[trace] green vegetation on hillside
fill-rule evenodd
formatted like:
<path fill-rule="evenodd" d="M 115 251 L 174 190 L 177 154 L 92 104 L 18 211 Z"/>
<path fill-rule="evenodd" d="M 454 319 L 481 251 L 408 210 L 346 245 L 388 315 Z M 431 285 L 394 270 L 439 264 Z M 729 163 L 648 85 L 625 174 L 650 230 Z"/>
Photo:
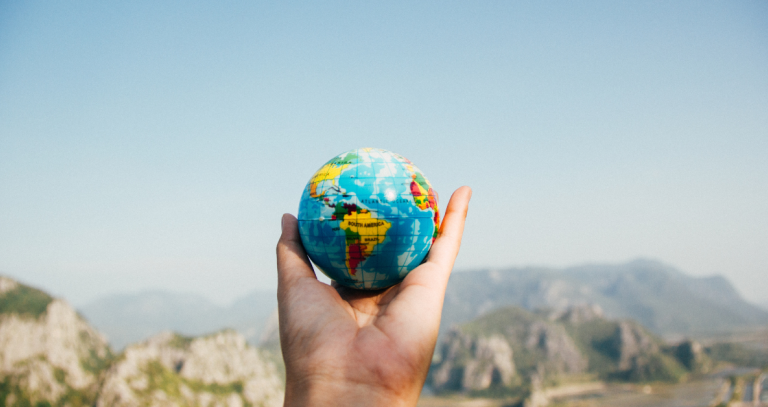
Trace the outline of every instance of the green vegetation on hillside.
<path fill-rule="evenodd" d="M 586 371 L 606 380 L 641 382 L 657 381 L 674 382 L 679 381 L 687 371 L 674 356 L 661 351 L 648 352 L 638 356 L 632 368 L 623 371 L 617 368 L 621 354 L 621 341 L 618 322 L 600 318 L 578 323 L 550 321 L 545 311 L 531 312 L 519 307 L 506 307 L 495 311 L 462 326 L 462 333 L 478 336 L 487 336 L 495 334 L 506 335 L 514 351 L 515 364 L 522 373 L 536 368 L 546 361 L 547 356 L 543 350 L 535 347 L 523 346 L 530 325 L 536 322 L 547 324 L 557 331 L 563 329 L 589 363 Z M 661 340 L 641 326 L 633 322 L 628 322 L 631 326 L 659 348 L 663 348 Z"/>
<path fill-rule="evenodd" d="M 0 314 L 13 313 L 30 316 L 36 318 L 44 314 L 48 305 L 54 300 L 51 296 L 40 290 L 20 284 L 16 288 L 0 295 Z"/>
<path fill-rule="evenodd" d="M 194 338 L 181 335 L 175 332 L 173 338 L 169 343 L 169 345 L 175 348 L 180 349 L 186 349 L 190 344 Z"/>
<path fill-rule="evenodd" d="M 186 378 L 167 368 L 158 361 L 151 361 L 144 370 L 149 381 L 149 386 L 143 392 L 146 399 L 150 399 L 155 391 L 159 390 L 166 394 L 172 400 L 183 400 L 182 388 L 187 387 L 195 393 L 199 393 L 206 392 L 215 395 L 242 394 L 243 390 L 243 382 L 236 382 L 223 385 L 215 383 L 207 384 L 200 381 Z M 251 406 L 246 401 L 244 406 Z"/>
<path fill-rule="evenodd" d="M 737 343 L 722 342 L 724 343 L 717 343 L 707 347 L 706 352 L 711 359 L 717 362 L 725 362 L 745 367 L 752 367 L 764 369 L 768 369 L 768 351 L 761 349 L 757 349 Z"/>
<path fill-rule="evenodd" d="M 463 325 L 447 334 L 430 376 L 435 391 L 461 391 L 469 395 L 492 397 L 522 396 L 536 386 L 548 387 L 599 380 L 625 382 L 678 382 L 691 373 L 699 373 L 709 363 L 699 344 L 687 340 L 676 346 L 666 346 L 660 339 L 636 322 L 605 320 L 599 311 L 589 306 L 574 306 L 565 313 L 543 310 L 532 312 L 519 307 L 500 308 Z M 513 369 L 513 377 L 502 382 L 493 378 Z M 498 342 L 502 336 L 511 352 Z M 496 338 L 493 347 L 488 345 L 491 338 Z M 503 361 L 511 356 L 512 364 Z"/>
<path fill-rule="evenodd" d="M 80 364 L 83 369 L 84 370 L 97 376 L 107 369 L 115 358 L 115 357 L 111 350 L 107 347 L 107 353 L 105 357 L 99 356 L 95 349 L 91 348 L 87 357 L 83 359 L 80 359 Z"/>
<path fill-rule="evenodd" d="M 615 336 L 618 325 L 614 322 L 601 319 L 597 319 L 579 324 L 565 324 L 566 330 L 572 337 L 582 353 L 588 358 L 588 370 L 604 377 L 614 370 L 617 363 L 620 357 L 620 351 L 615 344 Z"/>
<path fill-rule="evenodd" d="M 86 407 L 95 405 L 95 394 L 76 390 L 66 385 L 66 393 L 58 400 L 53 403 L 46 401 L 38 401 L 33 404 L 31 401 L 34 398 L 28 392 L 20 386 L 18 382 L 11 377 L 4 377 L 0 382 L 0 405 L 12 407 Z M 56 380 L 63 385 L 63 371 L 56 371 Z"/>
<path fill-rule="evenodd" d="M 533 371 L 547 359 L 545 352 L 538 347 L 524 346 L 528 332 L 528 327 L 538 321 L 545 321 L 545 316 L 531 312 L 519 307 L 506 307 L 491 312 L 484 316 L 468 323 L 461 327 L 462 332 L 472 336 L 485 337 L 496 334 L 505 335 L 513 351 L 515 364 L 518 371 L 526 373 L 523 375 L 527 381 L 527 372 Z M 467 349 L 465 359 L 470 357 L 471 349 Z"/>
<path fill-rule="evenodd" d="M 611 373 L 608 377 L 613 380 L 635 382 L 666 382 L 675 383 L 681 380 L 685 376 L 687 372 L 677 360 L 670 356 L 663 353 L 656 353 L 645 356 L 637 366 L 625 371 L 618 371 Z"/>
<path fill-rule="evenodd" d="M 19 407 L 79 407 L 94 406 L 100 397 L 105 396 L 108 404 L 120 399 L 121 394 L 106 396 L 104 384 L 108 379 L 117 379 L 118 386 L 128 380 L 110 368 L 127 359 L 128 351 L 115 355 L 104 341 L 99 333 L 91 328 L 67 304 L 61 304 L 63 312 L 46 315 L 46 310 L 54 299 L 44 292 L 2 277 L 0 299 L 0 315 L 9 314 L 2 318 L 4 324 L 0 329 L 10 329 L 11 339 L 8 343 L 11 348 L 24 348 L 27 342 L 31 342 L 27 350 L 23 351 L 27 356 L 0 370 L 0 406 Z M 280 383 L 267 376 L 265 384 L 271 386 L 263 400 L 244 401 L 245 386 L 254 384 L 247 372 L 231 383 L 217 384 L 183 377 L 180 373 L 186 359 L 177 360 L 175 366 L 165 366 L 156 358 L 145 364 L 141 361 L 143 385 L 139 385 L 134 393 L 139 399 L 137 406 L 157 402 L 184 405 L 210 404 L 207 399 L 219 404 L 230 404 L 237 397 L 243 402 L 238 405 L 251 406 L 255 402 L 259 405 L 264 399 L 269 403 L 278 401 Z M 217 335 L 227 334 L 224 354 L 233 357 L 228 351 L 240 351 L 245 339 L 233 330 L 223 330 L 201 337 L 191 337 L 165 333 L 136 346 L 157 347 L 186 355 L 194 354 L 193 340 L 210 338 L 217 342 Z M 13 333 L 16 315 L 25 315 L 22 325 L 31 327 L 30 331 L 45 338 L 45 341 L 35 341 L 25 337 L 23 332 Z M 261 352 L 276 361 L 280 360 L 278 347 L 277 353 Z M 75 357 L 79 362 L 79 366 L 73 366 L 69 363 Z M 231 373 L 229 365 L 212 369 L 226 369 L 227 373 Z M 60 346 L 49 346 L 52 342 Z"/>

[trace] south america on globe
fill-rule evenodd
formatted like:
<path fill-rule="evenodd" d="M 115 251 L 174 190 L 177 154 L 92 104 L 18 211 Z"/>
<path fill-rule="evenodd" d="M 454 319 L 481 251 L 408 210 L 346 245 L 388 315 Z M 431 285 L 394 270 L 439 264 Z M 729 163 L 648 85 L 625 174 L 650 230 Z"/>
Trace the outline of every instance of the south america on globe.
<path fill-rule="evenodd" d="M 438 233 L 439 215 L 437 196 L 427 178 L 410 160 L 389 151 L 375 148 L 360 148 L 343 153 L 331 159 L 312 176 L 305 188 L 300 203 L 298 215 L 300 236 L 305 249 L 312 262 L 327 276 L 345 287 L 370 290 L 386 288 L 402 281 L 408 273 L 424 261 Z"/>

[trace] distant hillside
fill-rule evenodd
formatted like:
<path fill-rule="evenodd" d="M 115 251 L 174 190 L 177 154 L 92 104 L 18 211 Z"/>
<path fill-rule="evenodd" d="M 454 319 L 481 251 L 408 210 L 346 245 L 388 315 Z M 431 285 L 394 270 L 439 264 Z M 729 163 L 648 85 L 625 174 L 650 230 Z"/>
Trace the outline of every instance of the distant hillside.
<path fill-rule="evenodd" d="M 164 331 L 172 331 L 191 336 L 201 335 L 227 328 L 232 328 L 244 335 L 250 344 L 257 345 L 270 315 L 276 308 L 276 294 L 272 291 L 256 291 L 237 300 L 229 307 L 219 307 L 200 295 L 174 293 L 159 291 L 153 291 L 133 294 L 123 294 L 108 296 L 90 303 L 80 308 L 80 312 L 97 328 L 106 335 L 114 349 L 121 349 L 130 343 L 138 342 Z"/>
<path fill-rule="evenodd" d="M 439 344 L 436 360 L 430 371 L 429 382 L 436 392 L 455 391 L 478 395 L 504 394 L 525 396 L 546 387 L 597 380 L 640 382 L 657 381 L 676 382 L 690 372 L 704 373 L 712 366 L 699 343 L 685 342 L 668 347 L 636 322 L 621 320 L 613 321 L 605 319 L 597 306 L 580 305 L 555 312 L 531 312 L 519 307 L 509 307 L 498 309 L 449 331 Z"/>
<path fill-rule="evenodd" d="M 700 278 L 687 276 L 675 268 L 656 261 L 637 260 L 625 264 L 613 265 L 589 265 L 559 269 L 535 268 L 519 268 L 453 273 L 447 288 L 441 330 L 444 334 L 451 325 L 462 323 L 499 307 L 515 305 L 531 310 L 543 308 L 561 309 L 573 304 L 598 303 L 609 318 L 627 318 L 635 320 L 660 335 L 691 335 L 725 331 L 768 324 L 768 312 L 743 300 L 727 280 L 720 276 Z"/>
<path fill-rule="evenodd" d="M 688 276 L 672 267 L 656 261 L 638 260 L 618 265 L 588 265 L 562 269 L 532 268 L 454 272 L 448 285 L 442 319 L 441 334 L 445 333 L 450 326 L 468 321 L 500 307 L 515 305 L 531 310 L 544 308 L 561 309 L 574 304 L 596 303 L 602 307 L 609 318 L 632 318 L 662 336 L 685 336 L 716 333 L 768 324 L 768 312 L 743 300 L 726 279 L 719 276 L 698 278 Z M 107 336 L 112 346 L 117 350 L 166 330 L 171 330 L 187 335 L 200 335 L 231 327 L 243 334 L 251 345 L 260 344 L 270 317 L 276 308 L 276 294 L 271 290 L 254 292 L 237 300 L 229 307 L 219 307 L 201 296 L 158 291 L 108 296 L 82 307 L 80 311 L 91 323 Z"/>

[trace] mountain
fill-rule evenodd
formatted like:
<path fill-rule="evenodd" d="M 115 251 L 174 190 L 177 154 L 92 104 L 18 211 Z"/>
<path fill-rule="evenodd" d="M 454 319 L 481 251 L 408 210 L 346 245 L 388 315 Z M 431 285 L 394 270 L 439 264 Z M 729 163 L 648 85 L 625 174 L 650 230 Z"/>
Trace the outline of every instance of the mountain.
<path fill-rule="evenodd" d="M 275 365 L 269 361 L 269 356 L 246 344 L 244 337 L 235 331 L 230 330 L 196 338 L 188 338 L 169 332 L 159 334 L 139 344 L 130 345 L 106 373 L 103 386 L 100 390 L 96 406 L 122 407 L 160 405 L 177 406 L 247 406 L 278 407 L 283 405 L 283 385 Z"/>
<path fill-rule="evenodd" d="M 217 306 L 201 296 L 193 294 L 174 293 L 159 291 L 151 291 L 132 294 L 121 294 L 105 297 L 90 303 L 80 308 L 80 312 L 96 327 L 105 333 L 114 349 L 121 349 L 130 343 L 140 342 L 162 331 L 174 331 L 189 336 L 202 335 L 228 328 L 234 329 L 244 335 L 249 343 L 253 345 L 260 343 L 264 328 L 270 316 L 277 307 L 276 294 L 272 291 L 256 291 L 238 299 L 228 307 Z"/>
<path fill-rule="evenodd" d="M 705 277 L 691 277 L 668 265 L 652 260 L 638 260 L 618 265 L 588 265 L 558 269 L 533 267 L 459 272 L 453 273 L 447 288 L 441 327 L 441 336 L 453 325 L 465 322 L 499 307 L 517 305 L 530 310 L 542 308 L 561 309 L 576 304 L 595 303 L 602 307 L 609 318 L 632 318 L 661 336 L 674 337 L 716 333 L 768 324 L 768 312 L 743 300 L 727 280 L 721 276 Z M 115 349 L 146 339 L 162 331 L 169 330 L 192 336 L 205 334 L 227 328 L 232 328 L 243 334 L 251 345 L 262 344 L 269 320 L 277 305 L 275 291 L 255 291 L 234 301 L 229 307 L 220 307 L 197 295 L 153 291 L 144 293 L 112 295 L 87 304 L 79 310 L 92 324 L 105 334 Z"/>
<path fill-rule="evenodd" d="M 728 281 L 720 276 L 699 278 L 688 276 L 668 265 L 652 260 L 636 260 L 625 264 L 611 265 L 589 265 L 559 269 L 530 267 L 453 273 L 449 282 L 444 303 L 441 335 L 453 325 L 462 323 L 500 307 L 515 305 L 531 310 L 543 308 L 560 309 L 577 304 L 595 303 L 604 309 L 607 317 L 633 319 L 658 334 L 666 336 L 685 336 L 725 331 L 768 324 L 768 312 L 743 300 Z"/>
<path fill-rule="evenodd" d="M 706 372 L 712 364 L 697 342 L 688 341 L 672 346 L 665 346 L 661 340 L 633 321 L 605 319 L 600 307 L 592 305 L 580 305 L 557 311 L 542 311 L 532 312 L 515 306 L 498 309 L 450 330 L 440 342 L 434 364 L 430 370 L 429 383 L 437 392 L 458 391 L 476 395 L 505 394 L 528 394 L 537 389 L 571 383 L 582 383 L 595 379 L 617 381 L 643 382 L 652 381 L 677 381 L 689 372 Z"/>
<path fill-rule="evenodd" d="M 112 354 L 105 338 L 63 300 L 53 298 L 44 292 L 0 275 L 0 405 L 20 407 L 35 406 L 123 406 L 156 405 L 255 406 L 270 407 L 283 405 L 283 370 L 275 351 L 257 349 L 247 344 L 244 336 L 233 330 L 218 331 L 199 337 L 188 337 L 169 332 L 160 333 L 138 344 L 130 345 L 119 355 Z M 177 307 L 189 306 L 187 317 L 197 312 L 210 318 L 218 311 L 199 302 L 199 298 L 180 296 L 175 298 Z M 149 314 L 167 304 L 150 296 L 136 308 L 124 307 L 130 311 L 114 317 Z M 250 310 L 259 300 L 245 299 L 229 308 L 235 310 L 239 307 Z M 203 325 L 191 318 L 180 320 L 188 326 L 204 329 Z M 231 315 L 222 323 L 233 323 L 239 321 Z"/>
<path fill-rule="evenodd" d="M 91 327 L 64 301 L 52 298 L 48 294 L 0 275 L 0 405 L 8 406 L 21 405 L 92 405 L 97 395 L 100 383 L 100 373 L 110 362 L 112 355 L 104 337 Z"/>

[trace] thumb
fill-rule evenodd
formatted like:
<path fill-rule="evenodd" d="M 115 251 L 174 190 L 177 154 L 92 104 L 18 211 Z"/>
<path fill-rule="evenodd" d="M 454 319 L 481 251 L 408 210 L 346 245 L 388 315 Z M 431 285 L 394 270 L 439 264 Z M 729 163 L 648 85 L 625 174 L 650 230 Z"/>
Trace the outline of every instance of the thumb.
<path fill-rule="evenodd" d="M 298 221 L 293 215 L 287 214 L 283 214 L 281 222 L 282 234 L 278 242 L 276 251 L 277 253 L 278 289 L 279 291 L 290 288 L 296 281 L 304 277 L 316 278 L 316 276 L 305 251 L 300 236 L 298 226 Z"/>

